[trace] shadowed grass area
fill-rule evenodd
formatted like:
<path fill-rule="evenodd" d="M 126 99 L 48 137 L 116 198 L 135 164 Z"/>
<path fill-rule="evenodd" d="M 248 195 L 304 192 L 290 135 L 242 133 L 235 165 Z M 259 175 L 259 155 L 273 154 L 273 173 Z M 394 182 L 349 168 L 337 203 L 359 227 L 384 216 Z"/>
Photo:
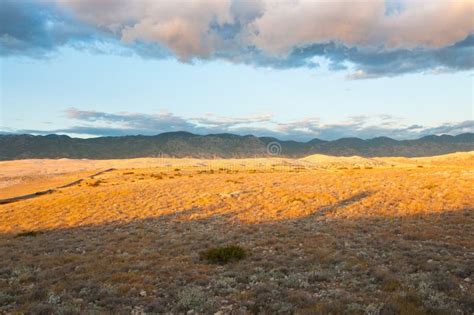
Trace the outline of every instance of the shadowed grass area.
<path fill-rule="evenodd" d="M 245 249 L 239 246 L 235 245 L 228 245 L 230 246 L 212 248 L 200 253 L 201 260 L 206 260 L 212 263 L 223 264 L 243 259 L 247 256 Z"/>

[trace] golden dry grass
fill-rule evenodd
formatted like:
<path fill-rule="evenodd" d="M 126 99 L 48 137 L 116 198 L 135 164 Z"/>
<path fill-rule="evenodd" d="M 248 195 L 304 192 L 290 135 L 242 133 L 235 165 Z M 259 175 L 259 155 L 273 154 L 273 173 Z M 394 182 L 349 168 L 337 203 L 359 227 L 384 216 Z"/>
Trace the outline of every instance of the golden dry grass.
<path fill-rule="evenodd" d="M 411 159 L 399 158 L 334 158 L 315 156 L 300 160 L 280 159 L 235 160 L 147 159 L 100 161 L 49 160 L 36 165 L 35 160 L 0 162 L 0 181 L 10 192 L 35 189 L 35 167 L 41 168 L 41 187 L 48 183 L 56 187 L 58 179 L 93 173 L 111 166 L 116 169 L 47 195 L 0 206 L 0 312 L 135 312 L 184 312 L 191 310 L 202 313 L 339 313 L 432 313 L 441 312 L 467 314 L 473 311 L 474 211 L 472 152 L 439 157 Z M 199 259 L 200 253 L 210 248 L 234 244 L 242 246 L 249 253 L 244 260 L 222 266 L 209 264 Z M 10 182 L 13 173 L 27 176 L 30 180 Z"/>

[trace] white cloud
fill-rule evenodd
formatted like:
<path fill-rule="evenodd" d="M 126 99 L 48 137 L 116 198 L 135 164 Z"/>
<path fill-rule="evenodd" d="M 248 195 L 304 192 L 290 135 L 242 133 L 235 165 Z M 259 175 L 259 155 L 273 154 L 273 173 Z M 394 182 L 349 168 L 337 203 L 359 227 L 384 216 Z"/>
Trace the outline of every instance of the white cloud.
<path fill-rule="evenodd" d="M 27 0 L 3 0 L 0 15 L 0 55 L 20 55 L 43 57 L 62 46 L 67 46 L 94 51 L 104 43 L 118 45 L 117 52 L 128 50 L 147 58 L 163 58 L 171 55 L 183 61 L 224 59 L 231 62 L 283 69 L 297 67 L 317 68 L 317 59 L 334 71 L 351 69 L 350 79 L 364 79 L 418 72 L 460 71 L 474 69 L 474 23 L 473 14 L 474 0 L 374 0 L 370 1 L 258 0 L 137 0 L 55 0 L 51 1 Z"/>
<path fill-rule="evenodd" d="M 139 1 L 83 0 L 57 0 L 60 5 L 70 10 L 79 19 L 114 32 L 125 42 L 140 40 L 161 43 L 181 58 L 205 57 L 223 48 L 224 43 L 218 35 L 210 26 L 237 25 L 239 29 L 234 39 L 240 48 L 254 45 L 266 53 L 275 55 L 288 54 L 295 47 L 334 41 L 342 43 L 349 47 L 356 46 L 370 49 L 382 46 L 388 49 L 426 47 L 441 47 L 455 43 L 465 38 L 474 31 L 473 12 L 473 0 L 446 1 L 442 0 L 425 1 L 395 0 L 390 2 L 385 0 L 361 1 L 317 1 L 311 0 L 261 1 L 202 0 L 182 1 L 163 1 L 143 0 Z M 389 13 L 388 8 L 395 2 L 399 9 Z"/>
<path fill-rule="evenodd" d="M 181 59 L 185 60 L 195 57 L 207 57 L 215 50 L 219 38 L 209 30 L 209 25 L 213 22 L 221 24 L 234 22 L 230 12 L 231 0 L 155 1 L 151 0 L 129 1 L 121 0 L 117 1 L 73 0 L 57 0 L 60 5 L 70 10 L 78 18 L 86 22 L 108 30 L 114 33 L 125 43 L 131 43 L 135 41 L 154 42 L 165 46 Z"/>

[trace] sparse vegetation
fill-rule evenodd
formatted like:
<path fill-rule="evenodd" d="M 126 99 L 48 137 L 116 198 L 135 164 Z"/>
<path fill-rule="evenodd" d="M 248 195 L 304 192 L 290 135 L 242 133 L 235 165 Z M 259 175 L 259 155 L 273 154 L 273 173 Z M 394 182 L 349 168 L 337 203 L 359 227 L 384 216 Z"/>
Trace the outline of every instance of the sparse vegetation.
<path fill-rule="evenodd" d="M 134 168 L 133 174 L 124 175 L 124 169 L 97 175 L 93 181 L 101 181 L 99 188 L 90 189 L 85 178 L 82 187 L 76 185 L 30 199 L 0 206 L 0 313 L 148 313 L 289 314 L 473 314 L 474 270 L 472 266 L 474 209 L 472 166 L 468 163 L 436 164 L 440 159 L 411 161 L 403 164 L 373 164 L 373 169 L 353 169 L 354 161 L 350 159 L 347 170 L 338 170 L 339 164 L 329 161 L 322 167 L 315 165 L 292 172 L 293 165 L 273 169 L 253 163 L 240 168 L 240 173 L 216 170 L 229 167 L 213 162 L 216 171 L 211 176 L 208 164 L 193 168 L 179 165 L 182 176 L 176 176 L 172 166 Z M 41 231 L 48 231 L 40 237 L 33 237 Z M 431 167 L 417 168 L 422 162 Z"/>
<path fill-rule="evenodd" d="M 14 237 L 35 237 L 43 233 L 39 231 L 26 231 L 24 232 L 19 233 Z"/>
<path fill-rule="evenodd" d="M 191 310 L 199 312 L 203 312 L 207 298 L 205 293 L 200 288 L 194 287 L 186 288 L 181 292 L 179 293 L 179 297 L 178 306 L 185 310 Z"/>
<path fill-rule="evenodd" d="M 86 184 L 88 186 L 93 187 L 97 187 L 99 186 L 104 182 L 100 180 L 89 180 L 91 181 L 87 181 Z"/>
<path fill-rule="evenodd" d="M 223 264 L 240 260 L 246 258 L 246 253 L 245 249 L 240 246 L 236 245 L 228 245 L 228 246 L 212 248 L 200 253 L 201 260 L 205 260 L 212 263 Z"/>

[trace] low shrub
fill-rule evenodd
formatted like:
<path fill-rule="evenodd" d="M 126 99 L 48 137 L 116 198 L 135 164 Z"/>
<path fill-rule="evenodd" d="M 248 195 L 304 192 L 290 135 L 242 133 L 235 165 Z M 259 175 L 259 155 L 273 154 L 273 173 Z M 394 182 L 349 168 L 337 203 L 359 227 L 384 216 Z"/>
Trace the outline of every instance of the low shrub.
<path fill-rule="evenodd" d="M 102 183 L 104 183 L 100 180 L 94 180 L 96 181 L 92 181 L 86 182 L 87 185 L 91 187 L 97 187 Z"/>
<path fill-rule="evenodd" d="M 200 253 L 200 260 L 206 260 L 212 263 L 224 264 L 229 262 L 236 261 L 246 258 L 246 253 L 245 249 L 239 246 L 235 245 L 228 245 L 230 246 L 212 248 Z"/>
<path fill-rule="evenodd" d="M 178 303 L 177 303 L 179 310 L 194 311 L 190 313 L 206 314 L 209 313 L 213 314 L 216 311 L 210 311 L 213 307 L 214 302 L 211 297 L 207 296 L 206 292 L 199 287 L 188 287 L 179 293 L 178 298 Z"/>
<path fill-rule="evenodd" d="M 25 231 L 27 232 L 22 232 L 17 234 L 15 237 L 36 237 L 38 235 L 42 234 L 42 232 L 36 231 Z"/>

